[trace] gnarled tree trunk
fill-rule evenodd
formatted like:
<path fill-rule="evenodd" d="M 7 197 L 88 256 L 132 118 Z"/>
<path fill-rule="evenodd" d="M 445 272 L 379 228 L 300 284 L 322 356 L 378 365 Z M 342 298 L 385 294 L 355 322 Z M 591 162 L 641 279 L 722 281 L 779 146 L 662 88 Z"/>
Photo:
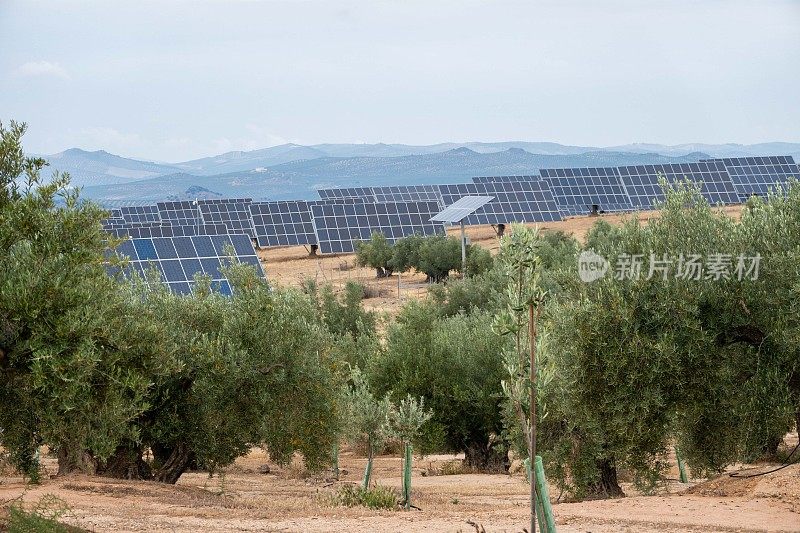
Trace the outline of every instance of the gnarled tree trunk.
<path fill-rule="evenodd" d="M 88 451 L 81 449 L 75 449 L 65 445 L 58 449 L 57 455 L 58 463 L 58 468 L 57 475 L 60 476 L 71 474 L 78 474 L 95 475 L 97 468 L 97 461 Z"/>
<path fill-rule="evenodd" d="M 617 473 L 616 468 L 612 459 L 604 459 L 596 463 L 601 477 L 589 488 L 595 496 L 607 498 L 624 496 L 624 493 L 618 482 Z"/>
<path fill-rule="evenodd" d="M 117 448 L 114 453 L 102 467 L 98 469 L 98 474 L 103 476 L 122 479 L 139 480 L 148 480 L 152 479 L 152 472 L 149 464 L 143 460 L 141 448 L 132 443 L 128 443 Z"/>
<path fill-rule="evenodd" d="M 175 484 L 179 478 L 189 467 L 195 459 L 195 455 L 185 443 L 178 443 L 175 447 L 171 449 L 169 455 L 160 466 L 153 474 L 153 479 L 164 483 Z"/>

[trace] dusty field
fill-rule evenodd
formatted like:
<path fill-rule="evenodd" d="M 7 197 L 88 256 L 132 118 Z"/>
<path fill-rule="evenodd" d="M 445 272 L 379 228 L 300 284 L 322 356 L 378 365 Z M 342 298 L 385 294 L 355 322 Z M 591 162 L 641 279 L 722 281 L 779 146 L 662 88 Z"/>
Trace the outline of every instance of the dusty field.
<path fill-rule="evenodd" d="M 527 524 L 527 486 L 522 476 L 475 474 L 422 476 L 455 457 L 437 456 L 414 461 L 413 498 L 420 511 L 375 511 L 335 506 L 330 499 L 338 484 L 358 481 L 366 460 L 343 453 L 341 465 L 347 472 L 337 484 L 322 478 L 305 479 L 299 466 L 283 469 L 271 464 L 270 474 L 258 474 L 259 466 L 270 463 L 262 450 L 256 450 L 227 469 L 224 478 L 198 473 L 185 474 L 177 486 L 81 477 L 49 480 L 25 493 L 24 501 L 31 504 L 46 494 L 53 494 L 67 502 L 71 510 L 66 522 L 94 531 L 168 531 L 192 533 L 199 531 L 380 532 L 475 532 L 469 521 L 482 526 L 489 532 L 520 532 Z M 800 464 L 770 475 L 739 481 L 726 476 L 688 488 L 672 481 L 659 496 L 633 496 L 617 500 L 554 504 L 554 511 L 560 532 L 640 532 L 675 531 L 698 532 L 737 531 L 800 531 Z M 401 463 L 398 457 L 379 457 L 373 474 L 378 483 L 399 489 Z M 26 489 L 18 478 L 0 478 L 0 502 L 19 496 Z M 46 460 L 49 469 L 55 469 L 52 459 Z M 553 487 L 550 496 L 558 496 Z"/>

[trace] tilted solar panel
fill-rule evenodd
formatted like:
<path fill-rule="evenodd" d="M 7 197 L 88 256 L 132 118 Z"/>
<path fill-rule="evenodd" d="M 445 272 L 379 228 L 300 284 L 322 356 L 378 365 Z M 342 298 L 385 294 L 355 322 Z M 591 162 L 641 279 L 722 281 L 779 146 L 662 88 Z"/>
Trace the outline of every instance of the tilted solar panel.
<path fill-rule="evenodd" d="M 560 212 L 547 183 L 543 181 L 515 181 L 511 182 L 497 182 L 439 185 L 445 207 L 451 205 L 464 196 L 493 196 L 494 200 L 480 208 L 474 213 L 465 219 L 465 223 L 470 225 L 483 224 L 506 224 L 514 222 L 548 222 L 561 220 Z"/>
<path fill-rule="evenodd" d="M 289 246 L 300 245 L 313 245 L 317 244 L 312 222 L 311 205 L 327 205 L 365 203 L 365 198 L 332 198 L 327 200 L 317 200 L 309 201 L 303 200 L 289 201 L 255 202 L 249 205 L 256 239 L 259 247 Z"/>
<path fill-rule="evenodd" d="M 127 206 L 119 208 L 119 212 L 122 218 L 128 223 L 147 223 L 160 222 L 161 220 L 158 208 L 154 205 L 144 205 L 142 206 Z"/>
<path fill-rule="evenodd" d="M 205 274 L 211 278 L 214 290 L 227 295 L 231 295 L 231 286 L 220 270 L 229 259 L 227 247 L 231 247 L 235 258 L 240 262 L 252 265 L 260 276 L 264 277 L 264 273 L 248 235 L 220 235 L 212 236 L 135 238 L 124 241 L 116 249 L 117 255 L 129 257 L 129 264 L 120 272 L 126 277 L 137 271 L 142 277 L 149 268 L 155 268 L 161 275 L 162 282 L 166 284 L 171 291 L 178 294 L 189 294 L 193 289 L 195 274 Z M 116 274 L 121 271 L 109 267 L 109 273 Z"/>
<path fill-rule="evenodd" d="M 744 202 L 750 197 L 754 195 L 766 197 L 769 191 L 774 189 L 778 186 L 785 186 L 791 178 L 800 180 L 800 169 L 791 156 L 763 156 L 761 157 L 722 158 L 703 161 L 721 162 L 725 167 L 733 183 L 740 201 Z"/>
<path fill-rule="evenodd" d="M 311 213 L 310 202 L 302 200 L 296 201 L 254 202 L 249 205 L 255 237 L 260 247 L 286 246 L 293 245 L 308 245 L 317 244 L 311 219 Z"/>
<path fill-rule="evenodd" d="M 593 206 L 597 206 L 600 211 L 610 212 L 623 211 L 631 211 L 635 209 L 620 179 L 619 171 L 614 167 L 592 167 L 590 168 L 575 168 L 541 169 L 541 179 L 548 183 L 561 212 L 565 216 L 587 215 L 593 211 Z"/>
<path fill-rule="evenodd" d="M 467 196 L 458 200 L 430 219 L 433 221 L 449 223 L 459 223 L 469 215 L 473 213 L 478 209 L 494 199 L 490 196 Z"/>
<path fill-rule="evenodd" d="M 234 200 L 230 201 L 219 201 L 200 203 L 199 208 L 204 224 L 223 224 L 228 228 L 228 232 L 232 234 L 239 234 L 244 233 L 254 238 L 255 233 L 253 227 L 253 223 L 249 207 L 252 203 L 249 201 Z"/>
<path fill-rule="evenodd" d="M 537 181 L 541 179 L 541 176 L 537 175 L 506 175 L 502 176 L 481 176 L 472 178 L 473 183 L 505 182 L 516 181 Z"/>
<path fill-rule="evenodd" d="M 159 202 L 156 204 L 160 214 L 161 219 L 165 221 L 169 221 L 173 226 L 178 225 L 196 225 L 201 223 L 202 218 L 197 204 L 192 201 L 171 201 L 167 202 Z"/>
<path fill-rule="evenodd" d="M 642 209 L 653 209 L 654 203 L 664 201 L 664 192 L 659 184 L 659 180 L 662 176 L 670 183 L 674 183 L 688 179 L 701 184 L 701 193 L 712 205 L 721 204 L 736 204 L 740 202 L 737 192 L 722 162 L 716 161 L 704 161 L 693 163 L 623 166 L 617 168 L 620 174 L 620 178 L 634 207 Z"/>
<path fill-rule="evenodd" d="M 371 187 L 352 187 L 350 188 L 318 189 L 317 191 L 321 199 L 325 200 L 341 198 L 363 198 L 373 202 L 375 197 Z"/>
<path fill-rule="evenodd" d="M 349 253 L 354 251 L 356 241 L 369 239 L 373 232 L 380 232 L 392 243 L 401 238 L 415 234 L 423 235 L 444 234 L 443 223 L 431 222 L 430 219 L 439 212 L 439 203 L 432 201 L 427 202 L 406 202 L 311 205 L 312 218 L 320 253 Z"/>
<path fill-rule="evenodd" d="M 410 185 L 406 186 L 397 186 L 371 187 L 375 201 L 380 203 L 393 202 L 437 201 L 441 207 L 442 200 L 438 185 Z"/>

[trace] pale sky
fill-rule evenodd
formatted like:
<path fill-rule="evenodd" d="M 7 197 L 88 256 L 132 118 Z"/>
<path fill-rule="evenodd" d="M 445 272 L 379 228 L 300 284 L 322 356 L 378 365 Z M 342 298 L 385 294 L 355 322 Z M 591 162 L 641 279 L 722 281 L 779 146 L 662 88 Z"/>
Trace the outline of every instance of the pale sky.
<path fill-rule="evenodd" d="M 681 143 L 800 141 L 800 1 L 675 0 L 491 1 L 463 0 L 262 1 L 254 0 L 62 1 L 0 0 L 0 121 L 13 119 L 30 123 L 25 145 L 30 152 L 52 153 L 71 147 L 102 149 L 125 156 L 173 162 L 235 150 L 250 150 L 283 143 L 368 142 L 427 144 L 450 141 L 550 141 L 579 145 L 610 146 L 632 142 Z"/>

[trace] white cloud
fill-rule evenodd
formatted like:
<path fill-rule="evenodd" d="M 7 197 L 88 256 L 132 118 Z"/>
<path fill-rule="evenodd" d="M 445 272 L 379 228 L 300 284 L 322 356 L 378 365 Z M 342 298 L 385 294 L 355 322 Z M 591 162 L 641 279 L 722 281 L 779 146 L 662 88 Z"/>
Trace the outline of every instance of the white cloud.
<path fill-rule="evenodd" d="M 15 73 L 21 77 L 28 77 L 49 76 L 64 79 L 69 79 L 70 77 L 66 69 L 59 64 L 43 60 L 41 61 L 30 61 L 23 64 L 16 69 Z"/>

